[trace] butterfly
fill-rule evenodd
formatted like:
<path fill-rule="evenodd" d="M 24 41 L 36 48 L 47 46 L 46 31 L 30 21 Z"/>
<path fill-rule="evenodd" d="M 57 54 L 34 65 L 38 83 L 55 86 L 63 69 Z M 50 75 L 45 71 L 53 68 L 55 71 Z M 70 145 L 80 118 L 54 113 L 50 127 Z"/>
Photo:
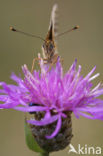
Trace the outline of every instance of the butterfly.
<path fill-rule="evenodd" d="M 79 26 L 76 26 L 71 29 L 68 30 L 62 33 L 58 34 L 57 31 L 57 25 L 58 21 L 57 19 L 58 5 L 56 4 L 54 4 L 51 12 L 50 22 L 48 31 L 45 39 L 39 36 L 34 35 L 18 30 L 13 27 L 10 27 L 10 31 L 11 30 L 15 32 L 18 32 L 25 35 L 41 39 L 44 42 L 42 46 L 42 51 L 43 59 L 45 64 L 49 64 L 51 66 L 56 63 L 59 55 L 58 54 L 56 42 L 57 38 L 71 31 L 75 30 L 79 28 Z M 32 68 L 32 72 L 33 70 L 34 64 L 37 59 L 38 61 L 38 58 L 34 58 L 33 61 Z"/>

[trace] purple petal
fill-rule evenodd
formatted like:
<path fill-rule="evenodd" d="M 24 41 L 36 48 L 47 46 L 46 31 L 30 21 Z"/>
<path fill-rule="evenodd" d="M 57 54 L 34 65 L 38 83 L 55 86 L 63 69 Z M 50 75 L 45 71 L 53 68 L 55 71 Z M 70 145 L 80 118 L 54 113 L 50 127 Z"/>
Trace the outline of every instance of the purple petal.
<path fill-rule="evenodd" d="M 95 118 L 95 117 L 81 112 L 78 113 L 78 114 L 86 118 L 94 120 Z"/>
<path fill-rule="evenodd" d="M 79 108 L 76 110 L 81 111 L 91 113 L 97 113 L 102 112 L 103 114 L 103 105 L 101 106 L 96 107 L 98 106 L 95 107 L 91 107 Z"/>
<path fill-rule="evenodd" d="M 35 106 L 29 107 L 31 106 L 22 107 L 16 106 L 18 107 L 14 107 L 13 109 L 24 112 L 35 112 L 42 111 L 46 111 L 48 109 L 45 107 L 39 106 Z"/>
<path fill-rule="evenodd" d="M 96 68 L 96 65 L 87 75 L 87 76 L 83 79 L 88 80 L 91 75 L 92 75 Z"/>
<path fill-rule="evenodd" d="M 77 63 L 77 59 L 75 59 L 75 60 L 71 67 L 70 66 L 70 71 L 75 71 Z"/>
<path fill-rule="evenodd" d="M 57 135 L 61 128 L 62 120 L 61 121 L 61 116 L 59 114 L 59 116 L 56 127 L 54 131 L 50 136 L 46 136 L 47 139 L 51 139 Z"/>
<path fill-rule="evenodd" d="M 42 126 L 50 124 L 54 122 L 58 119 L 58 115 L 55 115 L 47 118 L 45 117 L 41 120 L 40 121 L 36 120 L 27 120 L 27 122 L 33 125 Z"/>
<path fill-rule="evenodd" d="M 62 78 L 63 74 L 63 69 L 60 62 L 60 58 L 59 57 L 56 65 L 56 69 L 55 70 L 57 74 L 57 76 Z"/>
<path fill-rule="evenodd" d="M 9 103 L 11 102 L 7 103 L 7 102 L 3 104 L 0 104 L 0 109 L 11 109 L 16 106 L 19 104 L 15 102 L 13 102 Z"/>

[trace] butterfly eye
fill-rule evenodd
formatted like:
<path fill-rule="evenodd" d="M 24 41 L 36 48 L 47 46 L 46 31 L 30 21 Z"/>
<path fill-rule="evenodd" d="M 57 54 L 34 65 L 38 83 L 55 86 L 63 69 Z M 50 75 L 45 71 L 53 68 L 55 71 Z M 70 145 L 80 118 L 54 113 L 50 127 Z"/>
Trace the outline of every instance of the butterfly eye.
<path fill-rule="evenodd" d="M 51 44 L 50 43 L 49 50 L 51 51 L 53 49 L 53 45 Z"/>
<path fill-rule="evenodd" d="M 42 47 L 44 48 L 45 47 L 43 43 Z"/>
<path fill-rule="evenodd" d="M 41 46 L 45 49 L 46 49 L 46 47 L 45 43 Z"/>

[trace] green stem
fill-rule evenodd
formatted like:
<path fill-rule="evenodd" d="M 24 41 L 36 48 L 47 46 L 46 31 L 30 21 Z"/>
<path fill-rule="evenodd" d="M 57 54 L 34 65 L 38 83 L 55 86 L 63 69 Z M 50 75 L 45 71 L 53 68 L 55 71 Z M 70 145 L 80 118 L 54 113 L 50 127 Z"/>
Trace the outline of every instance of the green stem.
<path fill-rule="evenodd" d="M 49 156 L 49 153 L 47 152 L 43 153 L 40 153 L 40 156 Z"/>

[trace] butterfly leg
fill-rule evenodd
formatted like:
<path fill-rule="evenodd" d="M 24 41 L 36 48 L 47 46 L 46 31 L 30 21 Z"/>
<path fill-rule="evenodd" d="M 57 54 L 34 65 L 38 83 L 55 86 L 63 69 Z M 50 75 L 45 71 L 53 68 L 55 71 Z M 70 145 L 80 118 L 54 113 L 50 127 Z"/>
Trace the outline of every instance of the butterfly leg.
<path fill-rule="evenodd" d="M 35 62 L 40 60 L 40 58 L 34 58 L 32 64 L 31 73 L 33 73 Z"/>

